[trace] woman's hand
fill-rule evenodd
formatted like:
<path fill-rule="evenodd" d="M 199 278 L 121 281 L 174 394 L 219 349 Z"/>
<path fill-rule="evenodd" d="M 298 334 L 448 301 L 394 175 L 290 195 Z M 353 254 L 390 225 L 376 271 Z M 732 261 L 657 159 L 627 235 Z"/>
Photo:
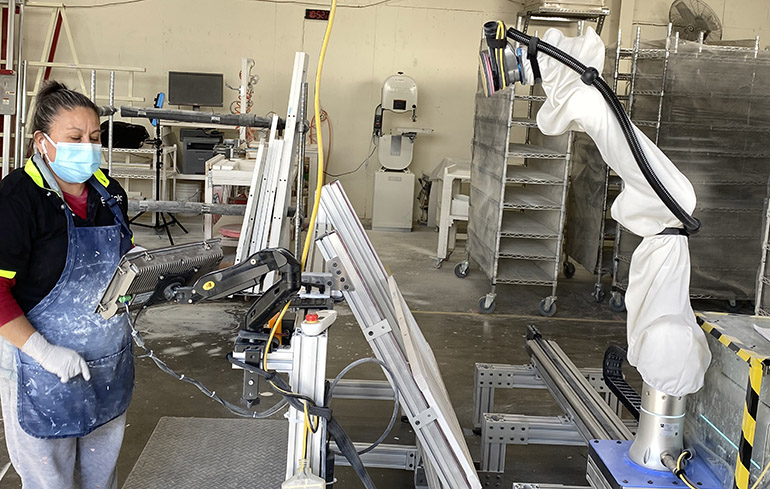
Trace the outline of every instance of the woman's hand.
<path fill-rule="evenodd" d="M 90 380 L 90 371 L 85 361 L 78 353 L 71 349 L 50 344 L 37 330 L 29 338 L 20 350 L 30 356 L 48 371 L 60 377 L 62 383 L 66 383 L 72 378 L 81 374 L 86 381 Z"/>

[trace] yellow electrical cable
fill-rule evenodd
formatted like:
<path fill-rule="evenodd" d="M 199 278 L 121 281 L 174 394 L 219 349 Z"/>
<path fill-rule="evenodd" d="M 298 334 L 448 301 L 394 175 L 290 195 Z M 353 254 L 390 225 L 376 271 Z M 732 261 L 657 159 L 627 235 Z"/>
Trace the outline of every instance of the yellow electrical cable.
<path fill-rule="evenodd" d="M 324 164 L 323 137 L 322 131 L 318 131 L 318 145 L 318 165 L 316 191 L 313 208 L 301 260 L 303 270 L 307 260 L 316 222 L 324 176 Z M 337 0 L 332 0 L 328 23 L 320 53 L 316 75 L 314 91 L 314 106 L 315 118 L 320 121 L 320 86 L 323 66 L 330 37 L 336 12 Z"/>
<path fill-rule="evenodd" d="M 307 402 L 304 402 L 304 424 L 302 452 L 302 459 L 307 459 L 307 440 L 310 428 L 309 423 L 309 416 Z"/>
<path fill-rule="evenodd" d="M 763 480 L 766 474 L 770 468 L 770 462 L 767 463 L 769 464 L 767 464 L 758 478 L 752 486 L 751 489 L 756 489 L 761 481 Z"/>
<path fill-rule="evenodd" d="M 321 191 L 323 186 L 324 164 L 323 139 L 322 131 L 318 131 L 318 175 L 314 203 L 301 260 L 301 267 L 304 271 L 307 260 L 320 204 Z M 329 18 L 321 49 L 316 76 L 314 94 L 314 110 L 316 120 L 320 120 L 320 84 L 323 66 L 337 6 L 337 0 L 332 0 Z M 263 362 L 263 369 L 267 371 L 267 356 L 276 333 L 291 303 L 287 303 L 278 316 L 269 336 Z M 302 451 L 304 460 L 307 454 L 307 440 L 311 425 L 307 404 L 305 402 L 304 409 L 305 418 L 304 422 L 303 443 Z M 276 386 L 271 382 L 274 388 L 284 393 L 288 393 Z"/>
<path fill-rule="evenodd" d="M 677 472 L 675 475 L 690 489 L 697 489 L 690 483 L 688 479 L 684 474 L 681 467 L 682 462 L 689 452 L 685 450 L 679 456 L 676 463 L 676 468 Z"/>
<path fill-rule="evenodd" d="M 324 164 L 323 139 L 322 131 L 318 130 L 318 174 L 314 204 L 303 250 L 301 265 L 301 270 L 305 268 L 319 209 L 321 192 L 323 186 Z M 319 58 L 315 84 L 314 107 L 316 120 L 320 120 L 320 84 L 322 69 L 337 7 L 337 0 L 332 0 L 331 10 Z M 289 308 L 291 303 L 287 303 L 280 312 L 270 332 L 263 359 L 263 370 L 267 371 L 267 357 L 277 330 Z M 309 432 L 313 431 L 308 410 L 307 402 L 304 402 L 304 421 L 302 455 L 303 460 L 307 455 L 307 441 Z M 293 394 L 277 387 L 274 383 L 270 382 L 274 389 L 285 394 Z"/>
<path fill-rule="evenodd" d="M 502 85 L 501 89 L 506 87 L 507 83 L 505 70 L 504 63 L 504 48 L 497 48 L 499 60 L 501 76 L 502 78 Z M 505 34 L 504 25 L 502 21 L 498 21 L 498 26 L 496 36 L 498 40 L 506 40 Z"/>
<path fill-rule="evenodd" d="M 323 137 L 322 131 L 318 130 L 317 135 L 318 157 L 318 163 L 316 189 L 314 203 L 309 225 L 303 250 L 301 262 L 303 271 L 307 261 L 316 223 L 324 177 L 324 160 Z M 314 91 L 314 107 L 315 119 L 319 122 L 321 117 L 320 100 L 320 89 L 323 66 L 336 12 L 337 4 L 337 0 L 332 0 L 329 18 L 320 53 L 316 75 Z M 307 441 L 311 428 L 310 417 L 307 408 L 307 404 L 305 404 L 305 419 L 303 435 L 303 459 L 307 452 Z"/>

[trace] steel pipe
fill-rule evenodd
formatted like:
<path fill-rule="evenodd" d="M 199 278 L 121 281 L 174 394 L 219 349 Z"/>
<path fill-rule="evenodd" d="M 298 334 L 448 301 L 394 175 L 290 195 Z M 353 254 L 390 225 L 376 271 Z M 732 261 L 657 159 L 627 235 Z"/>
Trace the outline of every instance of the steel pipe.
<path fill-rule="evenodd" d="M 250 114 L 223 114 L 181 110 L 150 108 L 141 108 L 129 106 L 121 106 L 120 111 L 122 117 L 138 117 L 171 121 L 238 126 L 268 128 L 271 126 L 271 118 L 261 117 Z M 283 129 L 285 122 L 279 119 L 278 128 Z"/>

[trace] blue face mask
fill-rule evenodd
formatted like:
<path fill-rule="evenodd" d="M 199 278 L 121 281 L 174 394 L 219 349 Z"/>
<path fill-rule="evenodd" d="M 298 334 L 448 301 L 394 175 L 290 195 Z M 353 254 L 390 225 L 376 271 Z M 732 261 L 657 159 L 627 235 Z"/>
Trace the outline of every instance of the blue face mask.
<path fill-rule="evenodd" d="M 45 141 L 42 142 L 43 153 L 54 173 L 62 180 L 69 183 L 84 183 L 99 169 L 102 160 L 101 151 L 101 145 L 97 144 L 81 143 L 54 143 L 48 135 L 44 133 L 44 137 L 56 148 L 56 159 L 52 162 L 48 156 L 47 146 Z"/>

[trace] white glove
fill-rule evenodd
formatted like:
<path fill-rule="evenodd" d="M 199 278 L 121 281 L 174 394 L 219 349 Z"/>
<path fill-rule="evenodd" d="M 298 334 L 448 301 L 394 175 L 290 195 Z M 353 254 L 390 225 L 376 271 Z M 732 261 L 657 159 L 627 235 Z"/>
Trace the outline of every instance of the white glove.
<path fill-rule="evenodd" d="M 83 378 L 87 381 L 91 378 L 89 369 L 86 362 L 78 353 L 71 349 L 50 344 L 39 332 L 35 332 L 29 338 L 20 350 L 36 361 L 46 370 L 60 377 L 62 383 L 67 383 L 70 379 L 82 374 Z"/>

